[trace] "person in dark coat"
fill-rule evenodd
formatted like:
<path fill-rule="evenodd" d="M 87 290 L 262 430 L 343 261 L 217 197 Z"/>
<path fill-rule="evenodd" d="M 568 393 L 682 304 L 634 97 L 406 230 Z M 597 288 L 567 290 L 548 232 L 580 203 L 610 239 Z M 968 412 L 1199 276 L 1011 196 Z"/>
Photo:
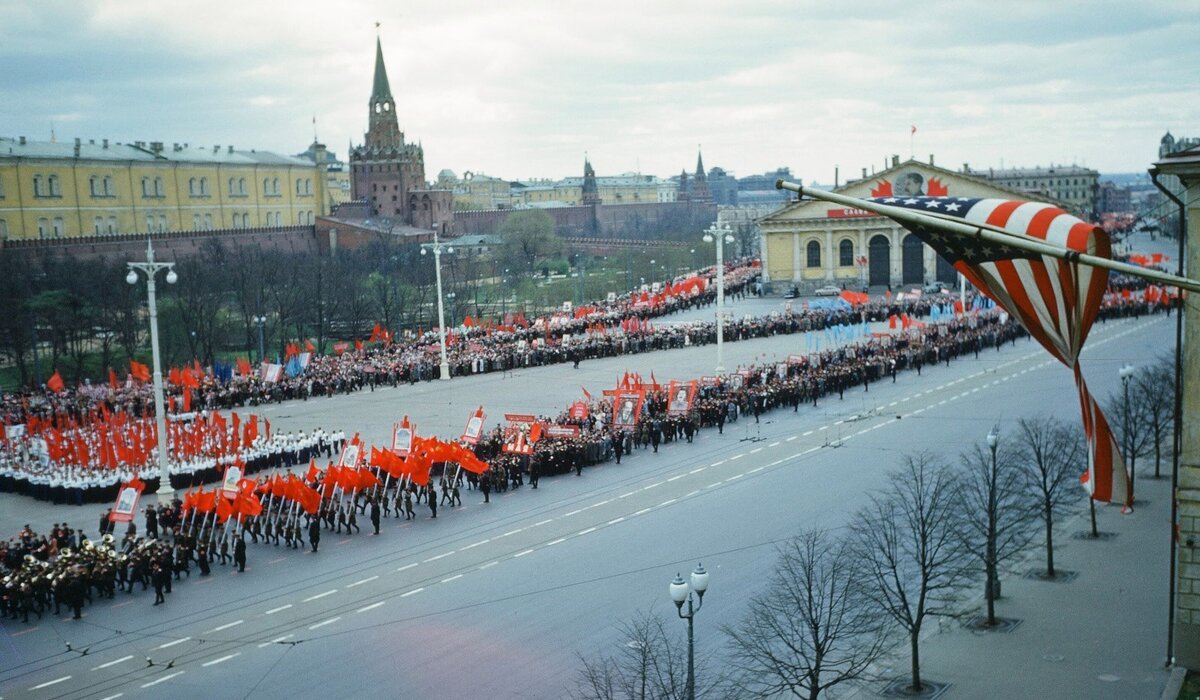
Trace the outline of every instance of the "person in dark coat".
<path fill-rule="evenodd" d="M 491 481 L 490 474 L 485 473 L 480 480 L 480 488 L 485 498 L 485 503 L 490 503 Z"/>
<path fill-rule="evenodd" d="M 311 545 L 311 549 L 314 553 L 318 551 L 319 542 L 321 534 L 320 531 L 320 521 L 314 517 L 309 523 L 309 540 Z"/>
<path fill-rule="evenodd" d="M 202 576 L 208 576 L 211 572 L 209 554 L 208 549 L 206 544 L 202 543 L 197 546 L 195 557 Z"/>
<path fill-rule="evenodd" d="M 374 529 L 374 534 L 377 535 L 380 533 L 381 509 L 378 499 L 373 499 L 370 508 L 370 519 Z"/>
<path fill-rule="evenodd" d="M 164 591 L 168 581 L 170 580 L 170 575 L 157 561 L 152 564 L 151 576 L 155 591 L 155 601 L 153 605 L 157 605 L 165 603 Z"/>
<path fill-rule="evenodd" d="M 246 563 L 246 544 L 244 539 L 244 535 L 240 534 L 235 542 L 234 551 L 234 563 L 238 566 L 238 572 L 244 572 Z"/>

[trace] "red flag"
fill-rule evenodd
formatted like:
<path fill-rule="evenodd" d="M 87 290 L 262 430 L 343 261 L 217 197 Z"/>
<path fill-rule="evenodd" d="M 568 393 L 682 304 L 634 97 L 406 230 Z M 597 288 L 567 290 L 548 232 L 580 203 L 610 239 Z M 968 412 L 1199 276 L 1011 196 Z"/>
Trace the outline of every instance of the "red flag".
<path fill-rule="evenodd" d="M 110 387 L 115 390 L 119 389 L 120 385 L 116 374 L 114 370 L 110 367 L 108 371 Z"/>
<path fill-rule="evenodd" d="M 360 339 L 356 339 L 355 342 L 355 347 L 356 351 L 361 351 L 363 348 L 363 341 Z"/>
<path fill-rule="evenodd" d="M 315 482 L 321 473 L 316 464 L 315 458 L 310 461 L 309 468 L 305 476 L 304 481 L 309 482 Z"/>
<path fill-rule="evenodd" d="M 316 347 L 310 339 L 305 339 L 305 348 L 306 352 L 311 353 L 316 353 Z"/>
<path fill-rule="evenodd" d="M 215 508 L 217 516 L 217 520 L 221 523 L 225 523 L 234 512 L 234 508 L 231 501 L 225 498 L 217 499 Z"/>
<path fill-rule="evenodd" d="M 233 509 L 237 514 L 251 517 L 261 514 L 263 507 L 261 501 L 253 493 L 241 492 L 235 498 L 233 502 Z"/>
<path fill-rule="evenodd" d="M 169 369 L 168 374 L 168 382 L 173 385 L 181 385 L 181 375 L 179 369 L 174 367 Z"/>
<path fill-rule="evenodd" d="M 246 358 L 238 357 L 236 362 L 238 374 L 244 376 L 249 376 L 253 370 L 250 361 Z"/>
<path fill-rule="evenodd" d="M 354 476 L 356 480 L 356 489 L 363 490 L 377 486 L 382 486 L 382 483 L 375 474 L 365 468 L 361 468 L 355 471 Z"/>
<path fill-rule="evenodd" d="M 51 377 L 47 380 L 46 385 L 49 390 L 55 393 L 62 392 L 65 388 L 63 380 L 57 370 L 56 370 Z"/>
<path fill-rule="evenodd" d="M 131 359 L 130 362 L 130 373 L 135 380 L 143 382 L 149 382 L 151 379 L 151 372 L 148 366 Z"/>

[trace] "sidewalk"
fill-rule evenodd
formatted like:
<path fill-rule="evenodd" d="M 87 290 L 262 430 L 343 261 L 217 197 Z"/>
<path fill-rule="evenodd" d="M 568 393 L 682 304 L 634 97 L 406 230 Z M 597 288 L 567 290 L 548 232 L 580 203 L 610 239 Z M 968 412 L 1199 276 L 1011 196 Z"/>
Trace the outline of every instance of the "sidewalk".
<path fill-rule="evenodd" d="M 945 619 L 940 631 L 922 642 L 922 679 L 949 684 L 941 698 L 1074 698 L 1126 700 L 1159 698 L 1171 672 L 1165 668 L 1168 614 L 1170 478 L 1156 480 L 1139 474 L 1136 482 L 1137 498 L 1134 514 L 1121 515 L 1117 507 L 1100 507 L 1097 511 L 1098 530 L 1115 535 L 1105 540 L 1076 539 L 1075 534 L 1091 530 L 1086 505 L 1056 528 L 1055 570 L 1078 573 L 1070 582 L 1046 582 L 1023 577 L 1028 570 L 1045 570 L 1044 547 L 1037 547 L 1002 576 L 1003 598 L 997 601 L 997 616 L 1021 621 L 1011 632 L 976 632 L 965 629 L 960 621 Z M 907 645 L 892 662 L 892 676 L 905 676 L 908 668 Z"/>

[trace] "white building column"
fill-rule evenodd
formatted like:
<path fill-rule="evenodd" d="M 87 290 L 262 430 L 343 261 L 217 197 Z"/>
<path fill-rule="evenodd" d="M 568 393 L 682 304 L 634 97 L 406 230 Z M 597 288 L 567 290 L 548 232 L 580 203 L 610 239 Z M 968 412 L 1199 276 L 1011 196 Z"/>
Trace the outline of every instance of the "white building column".
<path fill-rule="evenodd" d="M 802 263 L 800 239 L 801 235 L 799 231 L 793 231 L 793 274 L 792 278 L 794 282 L 799 282 L 802 278 Z"/>
<path fill-rule="evenodd" d="M 828 282 L 833 282 L 835 266 L 834 263 L 833 235 L 831 230 L 825 230 L 825 255 L 824 259 L 825 277 Z"/>

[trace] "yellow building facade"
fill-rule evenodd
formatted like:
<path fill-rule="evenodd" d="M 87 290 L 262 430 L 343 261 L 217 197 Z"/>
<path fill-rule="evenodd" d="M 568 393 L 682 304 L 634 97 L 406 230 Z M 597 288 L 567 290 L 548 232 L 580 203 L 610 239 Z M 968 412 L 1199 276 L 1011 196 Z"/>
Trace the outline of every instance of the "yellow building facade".
<path fill-rule="evenodd" d="M 230 147 L 199 148 L 177 143 L 165 149 L 162 143 L 111 144 L 107 141 L 63 143 L 0 138 L 0 241 L 95 236 L 140 235 L 168 232 L 313 225 L 316 217 L 329 213 L 325 166 L 299 158 L 258 151 L 238 151 Z"/>

